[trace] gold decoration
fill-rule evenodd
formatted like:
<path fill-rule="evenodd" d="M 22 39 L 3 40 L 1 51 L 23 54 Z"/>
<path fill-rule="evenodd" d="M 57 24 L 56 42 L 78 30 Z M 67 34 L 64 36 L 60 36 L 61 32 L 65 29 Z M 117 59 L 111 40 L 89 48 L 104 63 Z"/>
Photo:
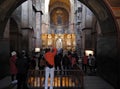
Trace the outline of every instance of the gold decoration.
<path fill-rule="evenodd" d="M 54 47 L 62 48 L 61 47 L 64 49 L 70 50 L 71 49 L 75 49 L 76 43 L 76 38 L 75 34 L 42 34 L 42 47 L 45 48 L 49 46 L 54 45 Z"/>
<path fill-rule="evenodd" d="M 68 33 L 67 38 L 70 39 L 71 37 L 70 33 L 69 35 Z"/>
<path fill-rule="evenodd" d="M 52 38 L 51 34 L 48 34 L 48 37 L 49 39 Z"/>

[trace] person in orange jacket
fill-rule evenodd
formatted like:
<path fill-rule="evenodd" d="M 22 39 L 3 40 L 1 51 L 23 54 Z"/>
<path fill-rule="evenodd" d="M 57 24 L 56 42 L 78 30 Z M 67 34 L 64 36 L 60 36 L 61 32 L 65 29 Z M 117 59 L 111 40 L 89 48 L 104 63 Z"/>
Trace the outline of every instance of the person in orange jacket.
<path fill-rule="evenodd" d="M 54 65 L 54 58 L 57 52 L 57 49 L 52 47 L 50 48 L 48 48 L 46 53 L 45 53 L 44 57 L 46 61 L 45 74 L 45 89 L 48 89 L 48 80 L 50 74 L 50 89 L 53 89 L 53 85 L 54 73 L 55 68 L 54 67 L 55 63 Z"/>

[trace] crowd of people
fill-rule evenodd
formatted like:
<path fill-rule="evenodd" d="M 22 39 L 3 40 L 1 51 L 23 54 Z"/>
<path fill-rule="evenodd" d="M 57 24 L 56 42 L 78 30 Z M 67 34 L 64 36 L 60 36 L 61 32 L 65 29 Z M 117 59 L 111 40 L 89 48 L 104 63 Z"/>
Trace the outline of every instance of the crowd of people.
<path fill-rule="evenodd" d="M 88 69 L 90 73 L 95 73 L 96 71 L 96 59 L 94 55 L 90 54 L 87 56 L 84 52 L 84 55 L 82 59 L 82 69 L 86 74 L 88 71 Z"/>
<path fill-rule="evenodd" d="M 50 75 L 50 89 L 53 89 L 52 83 L 53 83 L 54 74 L 54 70 L 58 70 L 62 71 L 63 70 L 72 69 L 77 62 L 78 64 L 78 59 L 79 59 L 77 54 L 76 51 L 74 51 L 72 52 L 71 50 L 67 51 L 62 49 L 61 47 L 61 49 L 57 49 L 53 47 L 48 47 L 50 48 L 42 49 L 41 49 L 40 53 L 37 53 L 33 52 L 32 55 L 28 55 L 28 54 L 25 50 L 21 50 L 23 51 L 18 55 L 14 50 L 11 54 L 10 63 L 10 70 L 12 83 L 17 83 L 17 89 L 27 89 L 27 74 L 29 69 L 35 69 L 37 64 L 36 61 L 37 59 L 38 64 L 38 68 L 41 70 L 45 70 L 45 89 L 48 89 L 48 82 L 47 84 L 49 75 Z M 15 77 L 16 75 L 16 79 Z"/>
<path fill-rule="evenodd" d="M 29 56 L 28 58 L 27 54 L 25 50 L 22 50 L 21 54 L 19 56 L 14 50 L 11 54 L 10 61 L 10 67 L 11 79 L 13 84 L 16 83 L 17 83 L 17 89 L 28 89 L 27 86 L 27 81 L 26 83 L 27 79 L 27 74 L 29 67 Z"/>
<path fill-rule="evenodd" d="M 57 49 L 53 47 L 48 47 L 50 48 L 42 49 L 40 50 L 42 51 L 35 53 L 37 52 L 34 52 L 30 55 L 24 50 L 19 54 L 14 51 L 11 53 L 10 62 L 10 69 L 12 84 L 17 83 L 17 89 L 27 89 L 27 78 L 28 70 L 30 69 L 35 70 L 37 65 L 38 67 L 37 69 L 41 70 L 45 70 L 45 89 L 48 89 L 48 79 L 50 75 L 50 89 L 53 89 L 52 82 L 53 84 L 54 75 L 54 71 L 59 69 L 60 73 L 66 74 L 62 71 L 66 70 L 70 70 L 73 69 L 76 64 L 79 64 L 79 58 L 76 51 L 66 50 L 61 49 Z M 84 56 L 82 58 L 82 69 L 86 74 L 88 70 L 89 67 L 90 73 L 95 72 L 96 66 L 96 61 L 95 57 L 91 54 L 90 53 L 87 57 L 85 53 Z"/>

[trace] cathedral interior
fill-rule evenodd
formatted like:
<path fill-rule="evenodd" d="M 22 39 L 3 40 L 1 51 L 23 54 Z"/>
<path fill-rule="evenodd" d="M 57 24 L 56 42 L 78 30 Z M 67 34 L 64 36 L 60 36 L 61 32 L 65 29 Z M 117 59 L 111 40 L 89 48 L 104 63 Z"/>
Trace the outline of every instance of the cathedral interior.
<path fill-rule="evenodd" d="M 16 50 L 14 51 L 21 52 L 23 49 L 30 53 L 36 49 L 34 48 L 38 48 L 43 49 L 52 46 L 56 47 L 57 49 L 61 48 L 65 50 L 77 51 L 80 59 L 87 50 L 88 50 L 92 51 L 95 55 L 97 60 L 98 74 L 112 85 L 113 85 L 115 89 L 119 89 L 120 85 L 120 30 L 120 0 L 9 0 L 0 0 L 0 55 L 0 74 L 1 72 L 0 78 L 1 78 L 9 74 L 9 59 L 11 51 Z"/>

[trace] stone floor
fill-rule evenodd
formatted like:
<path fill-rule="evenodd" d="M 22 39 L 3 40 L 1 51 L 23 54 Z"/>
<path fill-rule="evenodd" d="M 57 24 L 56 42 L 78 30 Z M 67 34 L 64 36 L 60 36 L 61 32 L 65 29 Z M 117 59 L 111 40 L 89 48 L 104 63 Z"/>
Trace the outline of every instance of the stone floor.
<path fill-rule="evenodd" d="M 84 76 L 84 89 L 115 89 L 113 87 L 101 78 L 97 76 Z"/>
<path fill-rule="evenodd" d="M 6 77 L 1 80 L 0 81 L 0 89 L 16 89 L 16 86 L 15 88 L 16 84 L 12 84 L 11 81 L 11 80 L 10 76 L 8 76 Z"/>

